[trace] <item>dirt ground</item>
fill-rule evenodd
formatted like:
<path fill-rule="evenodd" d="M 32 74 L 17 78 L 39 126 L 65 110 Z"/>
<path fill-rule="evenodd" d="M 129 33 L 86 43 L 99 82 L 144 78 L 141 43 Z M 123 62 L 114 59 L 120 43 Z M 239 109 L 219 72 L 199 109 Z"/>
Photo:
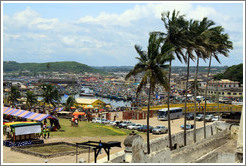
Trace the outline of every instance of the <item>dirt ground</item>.
<path fill-rule="evenodd" d="M 50 158 L 44 159 L 46 158 L 41 158 L 36 156 L 24 154 L 19 152 L 12 151 L 11 148 L 3 146 L 3 163 L 43 163 L 47 160 L 48 163 L 75 163 L 76 161 L 76 155 L 65 156 Z M 115 141 L 120 141 L 122 146 L 121 148 L 115 147 L 111 148 L 110 153 L 111 154 L 124 150 L 124 146 L 123 143 L 126 136 L 120 136 L 102 137 L 104 138 L 98 137 L 87 137 L 65 138 L 52 138 L 52 134 L 51 132 L 51 136 L 49 139 L 45 139 L 44 141 L 45 143 L 58 142 L 70 142 L 72 143 L 89 141 L 97 141 L 101 140 L 102 142 Z M 179 119 L 176 119 L 171 121 L 171 132 L 172 134 L 183 131 L 180 127 L 184 122 L 183 118 Z M 83 158 L 87 163 L 90 157 L 90 162 L 94 162 L 94 153 L 86 153 L 78 155 L 78 161 Z M 154 126 L 161 125 L 168 126 L 166 121 L 158 121 L 156 116 L 155 118 L 150 118 L 150 125 L 156 127 Z M 154 139 L 158 137 L 162 137 L 167 135 L 168 134 L 156 135 L 150 134 L 150 139 Z M 133 122 L 137 123 L 146 124 L 146 119 L 144 120 L 130 120 Z M 102 150 L 102 154 L 99 154 L 97 159 L 100 159 L 107 156 L 104 150 Z M 197 128 L 203 127 L 203 121 L 199 121 L 198 123 L 197 121 Z M 146 133 L 142 133 L 141 135 L 146 141 Z M 187 124 L 193 124 L 194 120 L 190 121 L 187 121 Z M 119 118 L 117 118 L 117 120 L 122 120 Z M 123 117 L 121 116 L 119 115 L 119 117 Z"/>

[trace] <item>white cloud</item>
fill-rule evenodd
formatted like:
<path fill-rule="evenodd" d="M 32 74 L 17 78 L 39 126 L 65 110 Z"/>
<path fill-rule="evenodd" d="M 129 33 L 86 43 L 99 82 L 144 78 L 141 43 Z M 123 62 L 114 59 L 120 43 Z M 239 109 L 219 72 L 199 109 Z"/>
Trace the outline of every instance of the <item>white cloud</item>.
<path fill-rule="evenodd" d="M 58 19 L 48 19 L 42 18 L 40 14 L 33 10 L 29 7 L 28 6 L 25 10 L 20 12 L 16 13 L 11 17 L 7 15 L 4 16 L 3 21 L 6 28 L 8 29 L 14 26 L 15 27 L 19 27 L 17 28 L 23 27 L 31 29 L 35 29 L 48 30 L 54 28 L 58 22 Z"/>
<path fill-rule="evenodd" d="M 120 14 L 112 14 L 104 12 L 100 13 L 98 16 L 94 17 L 88 15 L 81 18 L 76 22 L 81 23 L 85 23 L 96 24 L 104 26 L 124 26 L 122 27 L 131 26 L 135 20 L 143 19 L 149 17 L 161 18 L 161 12 L 175 9 L 182 12 L 186 12 L 191 8 L 191 4 L 185 3 L 180 4 L 174 3 L 164 3 L 158 4 L 160 3 L 156 4 L 153 4 L 135 5 L 135 7 L 131 9 L 129 9 Z"/>
<path fill-rule="evenodd" d="M 149 3 L 136 5 L 120 13 L 110 13 L 106 11 L 102 12 L 95 16 L 89 14 L 77 20 L 72 19 L 68 21 L 64 19 L 61 21 L 60 17 L 56 17 L 44 18 L 42 14 L 35 11 L 29 7 L 22 11 L 11 15 L 3 15 L 4 36 L 4 55 L 11 53 L 12 56 L 19 55 L 28 54 L 32 55 L 33 59 L 37 58 L 41 61 L 54 58 L 58 58 L 64 60 L 71 60 L 70 56 L 81 61 L 99 57 L 102 59 L 96 61 L 101 65 L 116 64 L 120 64 L 124 65 L 129 64 L 134 65 L 137 54 L 134 48 L 135 44 L 142 46 L 145 51 L 148 42 L 149 32 L 157 30 L 165 31 L 161 18 L 161 13 L 165 11 L 171 11 L 174 9 L 187 16 L 187 18 L 200 19 L 206 16 L 225 28 L 226 33 L 230 32 L 231 41 L 233 41 L 235 50 L 242 49 L 242 28 L 237 28 L 242 25 L 241 18 L 233 15 L 223 14 L 211 7 L 207 7 L 200 5 L 194 6 L 189 3 L 177 3 Z M 235 31 L 238 33 L 231 33 Z"/>

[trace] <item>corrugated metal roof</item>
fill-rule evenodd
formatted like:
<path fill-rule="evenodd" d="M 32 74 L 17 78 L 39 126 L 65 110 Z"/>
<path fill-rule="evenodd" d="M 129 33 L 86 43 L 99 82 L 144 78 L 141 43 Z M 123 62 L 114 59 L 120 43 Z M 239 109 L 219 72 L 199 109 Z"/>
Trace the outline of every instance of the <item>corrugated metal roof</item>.
<path fill-rule="evenodd" d="M 102 102 L 103 104 L 104 102 L 98 99 L 92 99 L 80 98 L 76 98 L 76 102 L 80 104 L 85 104 L 90 105 L 95 102 L 98 101 Z"/>

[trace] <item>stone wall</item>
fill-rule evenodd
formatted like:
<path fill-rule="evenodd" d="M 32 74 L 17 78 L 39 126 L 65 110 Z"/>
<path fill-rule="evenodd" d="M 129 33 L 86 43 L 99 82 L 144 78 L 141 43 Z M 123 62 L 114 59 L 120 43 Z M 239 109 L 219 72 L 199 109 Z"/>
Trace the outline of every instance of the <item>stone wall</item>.
<path fill-rule="evenodd" d="M 211 124 L 206 126 L 206 134 L 207 138 L 223 130 L 228 130 L 229 126 L 230 125 L 223 122 L 215 122 Z M 158 151 L 164 148 L 169 147 L 169 142 L 168 135 L 166 135 L 163 137 L 157 138 L 153 140 L 150 141 L 151 147 L 150 145 L 151 152 L 153 152 Z M 180 133 L 173 134 L 172 137 L 172 144 L 175 145 L 176 143 L 177 147 L 178 148 L 183 147 L 184 145 L 184 132 L 178 132 Z M 204 138 L 204 129 L 202 128 L 198 128 L 200 129 L 196 129 L 196 134 L 197 142 L 199 142 L 203 140 Z M 187 145 L 190 145 L 194 143 L 193 139 L 194 131 L 192 130 L 187 130 L 186 134 L 187 136 Z M 144 147 L 144 151 L 147 152 L 147 146 L 145 143 Z"/>
<path fill-rule="evenodd" d="M 190 164 L 194 160 L 201 157 L 202 156 L 225 144 L 230 134 L 230 133 L 225 130 L 221 132 L 220 132 L 215 135 L 210 137 L 203 141 L 199 142 L 196 143 L 176 150 L 173 150 L 171 156 L 171 162 L 174 163 L 185 163 L 189 162 Z"/>
<path fill-rule="evenodd" d="M 177 150 L 170 151 L 169 147 L 168 135 L 155 139 L 150 141 L 150 154 L 147 154 L 147 147 L 146 142 L 144 142 L 142 138 L 138 138 L 133 141 L 132 146 L 129 150 L 120 153 L 114 156 L 112 154 L 110 162 L 115 163 L 129 162 L 134 163 L 158 163 L 187 162 L 191 162 L 191 154 L 196 156 L 197 158 L 220 146 L 224 143 L 227 138 L 229 134 L 228 133 L 229 125 L 223 122 L 215 122 L 206 126 L 207 130 L 207 140 L 203 142 L 204 138 L 204 131 L 202 127 L 196 130 L 197 139 L 197 143 L 194 145 L 193 136 L 193 130 L 187 130 L 187 145 L 188 146 L 184 147 L 183 138 L 183 131 L 172 135 L 172 143 L 177 146 Z M 102 159 L 101 162 L 107 162 L 106 159 Z"/>

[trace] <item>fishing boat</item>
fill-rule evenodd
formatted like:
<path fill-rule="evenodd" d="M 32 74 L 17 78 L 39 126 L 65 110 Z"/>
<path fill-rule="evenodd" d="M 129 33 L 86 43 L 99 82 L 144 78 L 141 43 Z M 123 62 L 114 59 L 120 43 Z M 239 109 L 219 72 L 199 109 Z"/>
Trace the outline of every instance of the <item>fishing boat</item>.
<path fill-rule="evenodd" d="M 79 96 L 91 96 L 91 97 L 95 96 L 94 91 L 88 87 L 86 86 L 82 86 L 80 92 Z"/>

